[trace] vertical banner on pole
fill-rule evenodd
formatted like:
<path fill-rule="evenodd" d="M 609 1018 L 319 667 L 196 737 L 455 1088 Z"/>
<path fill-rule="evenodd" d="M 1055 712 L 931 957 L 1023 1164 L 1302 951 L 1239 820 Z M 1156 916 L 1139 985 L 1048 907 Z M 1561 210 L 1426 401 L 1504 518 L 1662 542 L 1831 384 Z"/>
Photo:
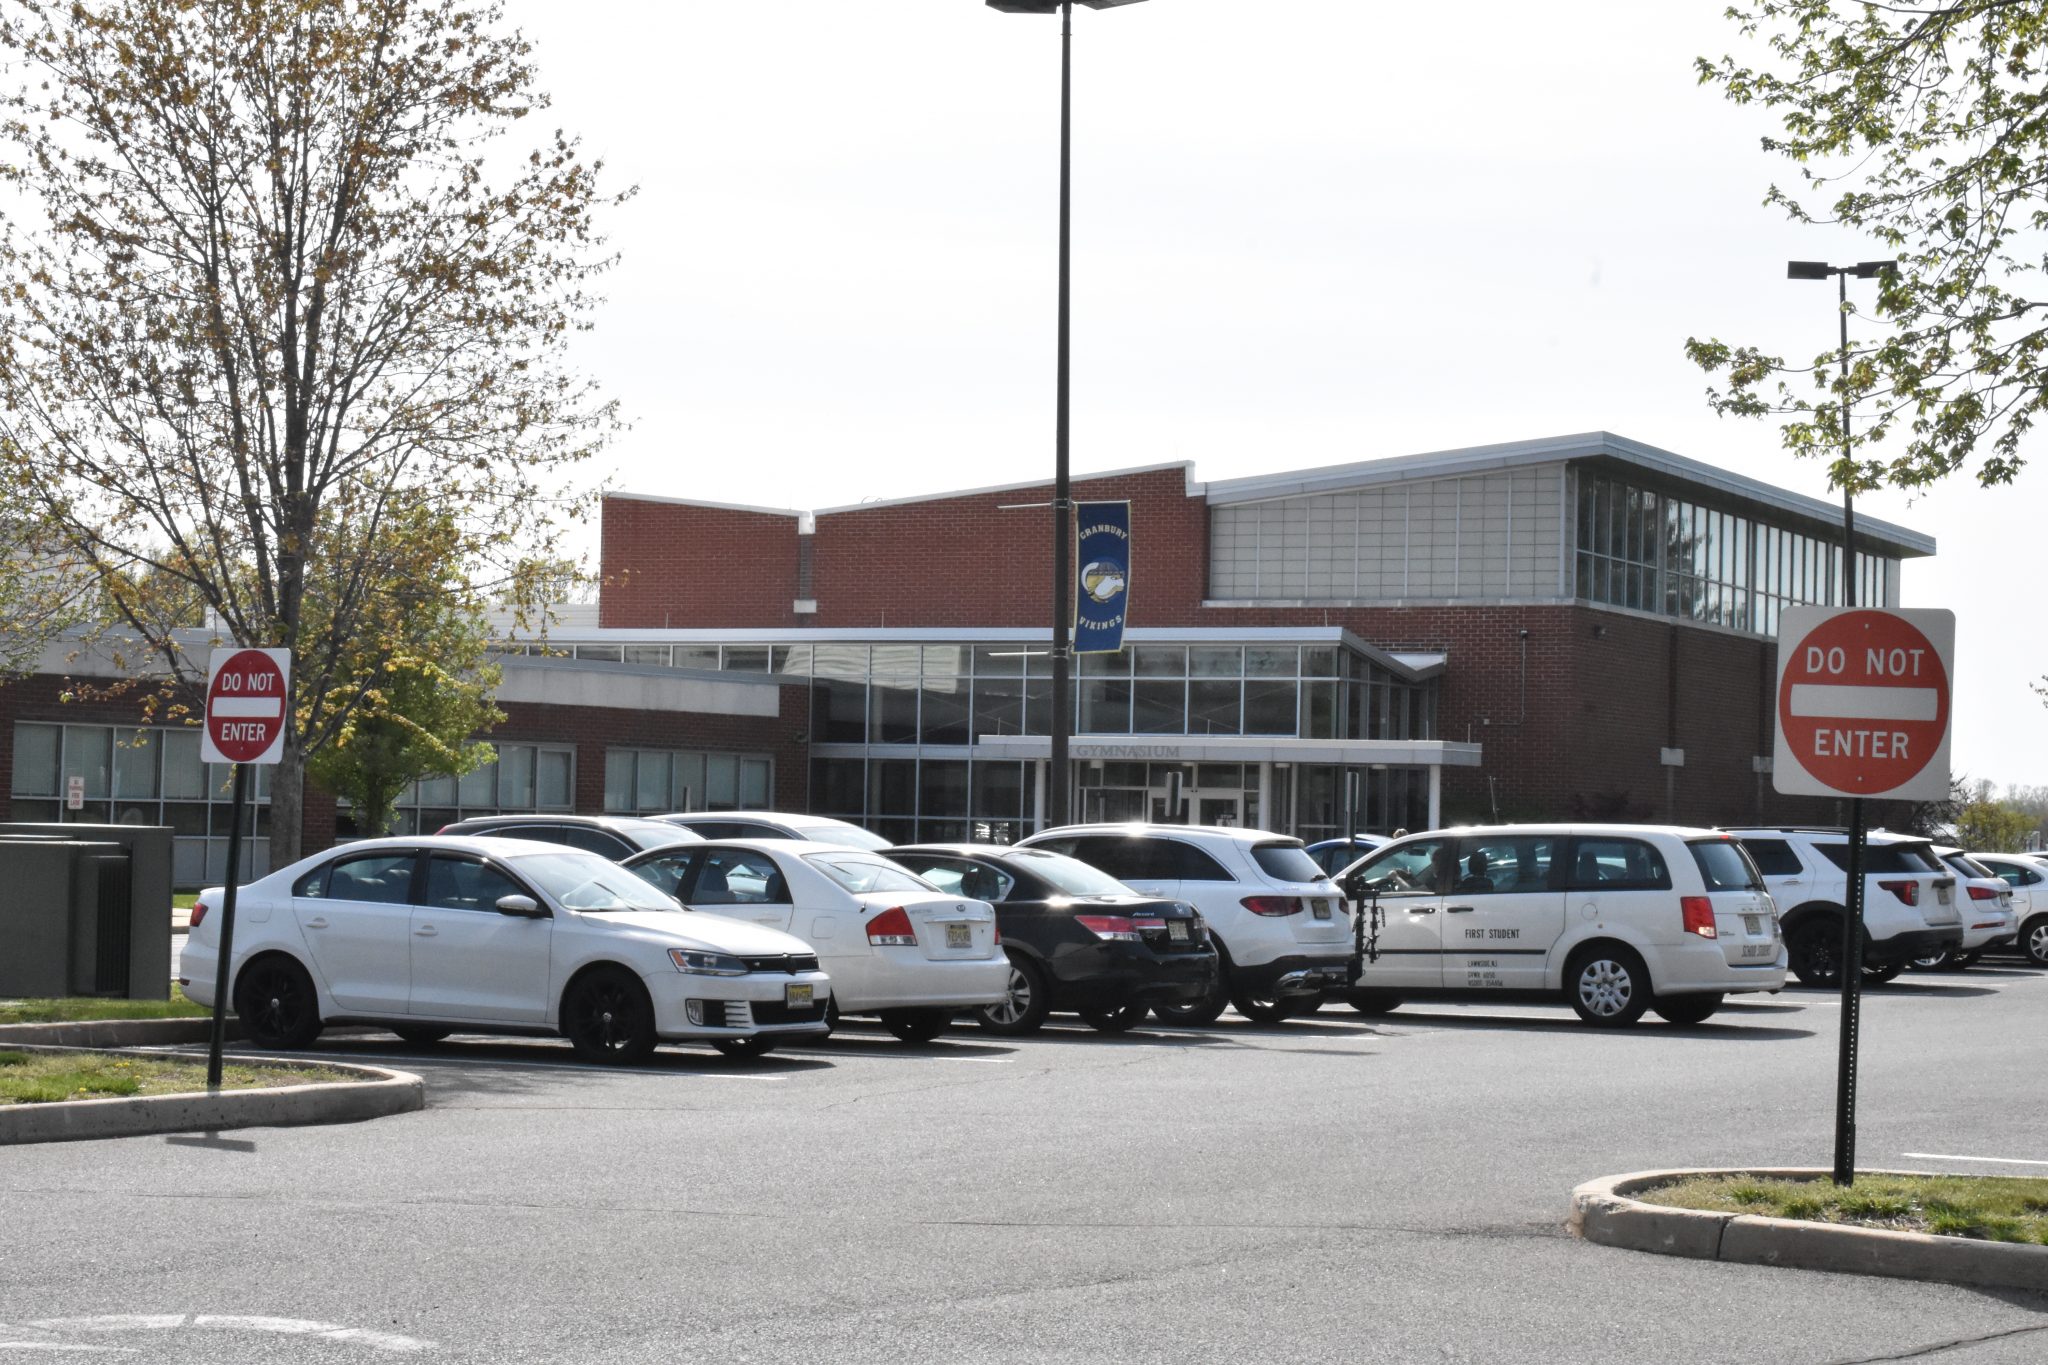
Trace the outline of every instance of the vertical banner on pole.
<path fill-rule="evenodd" d="M 1122 649 L 1128 604 L 1131 566 L 1131 531 L 1130 504 L 1126 501 L 1075 504 L 1079 527 L 1077 588 L 1073 653 L 1113 653 Z"/>
<path fill-rule="evenodd" d="M 289 681 L 291 657 L 287 649 L 216 648 L 211 656 L 201 739 L 201 756 L 206 762 L 233 764 L 233 795 L 225 881 L 220 918 L 208 1063 L 208 1089 L 217 1090 L 221 1086 L 227 998 L 232 986 L 233 934 L 251 765 L 276 765 L 280 760 L 290 703 Z"/>

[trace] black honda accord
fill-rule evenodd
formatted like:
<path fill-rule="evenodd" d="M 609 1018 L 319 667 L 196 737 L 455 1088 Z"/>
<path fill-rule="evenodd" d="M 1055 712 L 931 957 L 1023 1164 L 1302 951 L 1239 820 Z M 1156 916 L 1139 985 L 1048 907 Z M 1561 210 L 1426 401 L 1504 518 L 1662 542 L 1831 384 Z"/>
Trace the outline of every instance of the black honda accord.
<path fill-rule="evenodd" d="M 979 1023 L 997 1033 L 1015 1035 L 1037 1031 L 1051 1010 L 1072 1010 L 1097 1029 L 1120 1033 L 1140 1021 L 1152 1005 L 1196 1001 L 1213 988 L 1219 961 L 1202 918 L 1185 902 L 1141 895 L 1088 864 L 1045 850 L 973 844 L 925 844 L 884 849 L 883 853 L 947 892 L 992 903 L 1011 970 L 1006 1000 L 974 1011 Z"/>

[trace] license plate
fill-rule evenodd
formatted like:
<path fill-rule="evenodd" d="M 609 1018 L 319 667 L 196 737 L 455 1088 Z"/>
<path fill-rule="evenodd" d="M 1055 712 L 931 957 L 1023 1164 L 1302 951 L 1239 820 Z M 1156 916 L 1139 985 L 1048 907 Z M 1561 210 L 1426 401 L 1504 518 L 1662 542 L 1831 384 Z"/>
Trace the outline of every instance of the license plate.
<path fill-rule="evenodd" d="M 785 985 L 785 1005 L 789 1008 L 796 1009 L 812 1007 L 814 1000 L 812 983 L 790 983 Z"/>
<path fill-rule="evenodd" d="M 1332 914 L 1329 901 L 1325 899 L 1314 899 L 1312 903 L 1312 915 L 1314 919 L 1328 921 Z"/>
<path fill-rule="evenodd" d="M 1170 921 L 1168 925 L 1169 938 L 1173 941 L 1186 941 L 1189 937 L 1189 925 L 1184 921 Z"/>
<path fill-rule="evenodd" d="M 1761 915 L 1744 914 L 1743 919 L 1746 933 L 1752 936 L 1761 934 L 1763 930 Z"/>
<path fill-rule="evenodd" d="M 1952 888 L 1947 886 L 1939 886 L 1937 890 L 1938 902 L 1943 905 L 1948 905 L 1952 903 Z"/>
<path fill-rule="evenodd" d="M 946 946 L 950 949 L 970 948 L 972 944 L 972 925 L 965 923 L 950 923 L 946 926 Z"/>

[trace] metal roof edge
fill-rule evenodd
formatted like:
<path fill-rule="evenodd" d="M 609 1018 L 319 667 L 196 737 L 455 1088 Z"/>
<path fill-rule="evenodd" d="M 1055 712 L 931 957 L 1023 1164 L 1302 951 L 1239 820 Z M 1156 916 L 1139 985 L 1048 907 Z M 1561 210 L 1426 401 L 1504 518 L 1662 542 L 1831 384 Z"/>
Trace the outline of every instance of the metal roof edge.
<path fill-rule="evenodd" d="M 726 510 L 799 519 L 809 514 L 799 509 L 761 506 L 624 491 L 611 491 L 603 494 L 603 500 L 617 499 L 718 510 Z"/>
<path fill-rule="evenodd" d="M 815 515 L 822 516 L 919 503 L 1046 487 L 1050 486 L 1052 479 L 1047 477 L 1022 481 L 873 500 L 815 509 Z M 1077 472 L 1070 476 L 1075 483 L 1104 479 L 1133 476 L 1173 469 L 1183 470 L 1189 497 L 1198 495 L 1204 487 L 1193 478 L 1193 461 L 1178 460 L 1099 471 Z"/>

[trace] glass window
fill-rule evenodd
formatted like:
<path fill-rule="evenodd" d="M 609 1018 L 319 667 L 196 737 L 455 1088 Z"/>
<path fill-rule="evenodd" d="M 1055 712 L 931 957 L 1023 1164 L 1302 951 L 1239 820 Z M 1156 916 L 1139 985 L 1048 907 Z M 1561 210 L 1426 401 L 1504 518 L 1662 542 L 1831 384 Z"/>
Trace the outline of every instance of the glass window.
<path fill-rule="evenodd" d="M 1185 677 L 1187 669 L 1187 650 L 1181 646 L 1153 645 L 1138 645 L 1131 649 L 1136 675 L 1140 677 L 1171 678 Z"/>
<path fill-rule="evenodd" d="M 1294 677 L 1298 675 L 1298 651 L 1296 647 L 1253 646 L 1245 648 L 1245 675 L 1263 677 Z"/>
<path fill-rule="evenodd" d="M 870 854 L 847 852 L 807 855 L 806 860 L 848 891 L 857 894 L 872 892 L 922 891 L 937 889 L 902 866 Z"/>
<path fill-rule="evenodd" d="M 89 726 L 70 726 L 63 747 L 63 776 L 65 780 L 59 792 L 68 792 L 71 778 L 83 778 L 85 796 L 89 799 L 104 799 L 108 797 L 111 783 L 111 761 L 113 732 L 110 728 Z"/>
<path fill-rule="evenodd" d="M 978 677 L 1020 678 L 1024 671 L 1025 648 L 1020 645 L 976 646 L 972 651 L 973 672 Z"/>
<path fill-rule="evenodd" d="M 977 677 L 973 685 L 973 705 L 971 731 L 974 736 L 1023 733 L 1024 681 L 1020 678 L 993 678 Z"/>
<path fill-rule="evenodd" d="M 629 870 L 659 890 L 671 896 L 676 896 L 680 885 L 697 855 L 689 852 L 676 852 L 661 855 L 636 864 Z"/>
<path fill-rule="evenodd" d="M 915 815 L 915 774 L 917 765 L 914 760 L 884 759 L 869 763 L 869 796 L 866 809 L 870 815 Z"/>
<path fill-rule="evenodd" d="M 1455 879 L 1458 862 L 1453 841 L 1447 838 L 1422 838 L 1408 840 L 1388 847 L 1364 862 L 1355 873 L 1367 891 L 1383 898 L 1442 894 Z"/>
<path fill-rule="evenodd" d="M 53 725 L 22 723 L 15 725 L 11 792 L 15 796 L 58 796 L 63 789 L 59 776 L 60 727 Z M 196 757 L 198 738 L 196 733 L 190 737 L 192 750 Z"/>
<path fill-rule="evenodd" d="M 721 662 L 723 670 L 756 673 L 770 672 L 771 658 L 770 648 L 766 646 L 727 646 L 723 648 Z"/>
<path fill-rule="evenodd" d="M 678 910 L 677 903 L 631 872 L 595 854 L 563 850 L 538 850 L 512 859 L 514 870 L 534 883 L 567 909 L 589 913 L 634 910 Z"/>
<path fill-rule="evenodd" d="M 772 766 L 769 760 L 757 758 L 741 758 L 740 763 L 740 782 L 739 803 L 742 808 L 762 808 L 772 804 Z"/>
<path fill-rule="evenodd" d="M 525 889 L 501 871 L 480 861 L 436 853 L 429 861 L 427 882 L 423 904 L 432 908 L 496 912 L 497 900 L 507 896 L 526 894 Z"/>
<path fill-rule="evenodd" d="M 720 651 L 717 645 L 676 645 L 673 649 L 673 666 L 680 669 L 715 671 L 720 668 Z"/>
<path fill-rule="evenodd" d="M 593 661 L 622 662 L 622 647 L 615 645 L 579 645 L 574 647 L 574 657 L 580 660 Z"/>
<path fill-rule="evenodd" d="M 773 859 L 765 854 L 749 850 L 727 849 L 705 850 L 694 884 L 690 887 L 688 903 L 693 906 L 788 904 L 790 899 L 786 880 Z"/>
<path fill-rule="evenodd" d="M 499 747 L 500 796 L 503 806 L 512 809 L 533 809 L 535 802 L 535 751 L 531 745 L 503 745 Z M 453 796 L 452 789 L 444 800 L 452 804 Z M 421 783 L 423 791 L 427 784 Z"/>
<path fill-rule="evenodd" d="M 458 792 L 459 804 L 466 809 L 486 809 L 496 806 L 496 764 L 494 758 L 490 761 L 482 763 L 460 778 Z"/>
<path fill-rule="evenodd" d="M 670 794 L 671 770 L 668 754 L 642 752 L 637 755 L 634 803 L 626 809 L 635 810 L 660 811 L 666 809 Z"/>
<path fill-rule="evenodd" d="M 1238 647 L 1194 646 L 1188 650 L 1188 668 L 1191 677 L 1214 678 L 1237 678 L 1243 676 L 1242 653 Z"/>
<path fill-rule="evenodd" d="M 1247 681 L 1244 685 L 1244 734 L 1295 735 L 1298 729 L 1297 712 L 1297 684 L 1292 681 Z"/>
<path fill-rule="evenodd" d="M 670 662 L 670 647 L 665 645 L 635 645 L 624 647 L 624 662 L 631 664 L 668 666 Z"/>
<path fill-rule="evenodd" d="M 326 899 L 388 904 L 406 904 L 409 900 L 416 854 L 409 851 L 381 852 L 337 859 L 327 866 L 324 886 L 319 886 L 310 879 L 303 879 L 295 894 Z"/>
<path fill-rule="evenodd" d="M 1279 881 L 1310 882 L 1325 879 L 1324 871 L 1299 843 L 1276 843 L 1255 844 L 1251 851 L 1254 862 L 1269 876 Z"/>
<path fill-rule="evenodd" d="M 1185 734 L 1187 724 L 1185 683 L 1177 679 L 1170 681 L 1140 680 L 1133 685 L 1132 732 L 1147 734 Z"/>
<path fill-rule="evenodd" d="M 1931 870 L 1930 864 L 1919 855 L 1925 845 L 1888 844 L 1868 843 L 1864 849 L 1863 870 L 1866 875 L 1875 874 L 1922 873 Z M 1849 849 L 1846 842 L 1817 842 L 1813 846 L 1838 870 L 1847 871 Z"/>
<path fill-rule="evenodd" d="M 205 767 L 200 760 L 200 735 L 195 728 L 167 731 L 163 737 L 162 791 L 165 799 L 203 799 L 207 794 Z"/>
<path fill-rule="evenodd" d="M 1332 678 L 1338 676 L 1337 649 L 1333 646 L 1303 646 L 1301 653 L 1301 673 L 1305 677 Z"/>
<path fill-rule="evenodd" d="M 1610 838 L 1582 838 L 1577 842 L 1570 882 L 1571 890 L 1614 890 L 1671 889 L 1671 880 L 1661 855 L 1650 845 L 1638 839 Z"/>
<path fill-rule="evenodd" d="M 842 816 L 858 816 L 864 812 L 865 764 L 863 759 L 838 759 L 813 759 L 811 767 L 811 807 L 814 811 Z"/>
<path fill-rule="evenodd" d="M 1132 654 L 1128 649 L 1110 653 L 1087 653 L 1077 655 L 1079 666 L 1078 672 L 1081 677 L 1129 677 L 1132 671 Z"/>
<path fill-rule="evenodd" d="M 1758 870 L 1734 839 L 1697 840 L 1688 845 L 1708 891 L 1764 889 Z"/>
<path fill-rule="evenodd" d="M 1128 734 L 1131 729 L 1131 707 L 1132 685 L 1128 681 L 1100 679 L 1084 681 L 1080 687 L 1080 704 L 1077 728 L 1082 733 Z"/>
<path fill-rule="evenodd" d="M 927 673 L 921 693 L 920 724 L 920 742 L 930 745 L 964 745 L 972 742 L 970 709 L 971 685 L 965 677 L 944 676 L 937 678 Z"/>
<path fill-rule="evenodd" d="M 737 758 L 728 754 L 709 754 L 704 756 L 705 772 L 705 786 L 703 804 L 709 810 L 733 809 L 737 806 L 738 786 Z"/>
<path fill-rule="evenodd" d="M 1241 732 L 1240 709 L 1244 684 L 1234 681 L 1198 679 L 1189 682 L 1189 734 L 1236 734 Z"/>
<path fill-rule="evenodd" d="M 870 742 L 880 744 L 908 744 L 917 742 L 917 709 L 918 693 L 913 677 L 910 682 L 877 677 L 869 691 L 870 707 L 869 714 Z"/>
<path fill-rule="evenodd" d="M 1548 891 L 1556 842 L 1553 838 L 1530 836 L 1495 836 L 1463 839 L 1458 846 L 1459 862 L 1451 892 L 1455 894 L 1500 894 Z"/>
<path fill-rule="evenodd" d="M 982 819 L 1019 819 L 1023 813 L 1022 766 L 1016 762 L 976 760 L 972 766 L 972 815 Z"/>
<path fill-rule="evenodd" d="M 1169 879 L 1204 882 L 1231 882 L 1236 879 L 1207 853 L 1191 844 L 1175 839 L 1168 838 L 1149 840 L 1159 846 L 1156 855 L 1163 867 L 1160 875 Z"/>
<path fill-rule="evenodd" d="M 705 770 L 705 755 L 698 753 L 686 753 L 673 756 L 672 775 L 671 810 L 694 810 L 700 808 L 706 793 Z"/>
<path fill-rule="evenodd" d="M 137 730 L 119 736 L 114 748 L 115 770 L 115 797 L 122 800 L 153 800 L 158 794 L 156 731 Z"/>
<path fill-rule="evenodd" d="M 944 760 L 926 759 L 919 766 L 920 797 L 919 812 L 924 816 L 963 817 L 968 811 L 968 763 L 963 760 Z"/>

